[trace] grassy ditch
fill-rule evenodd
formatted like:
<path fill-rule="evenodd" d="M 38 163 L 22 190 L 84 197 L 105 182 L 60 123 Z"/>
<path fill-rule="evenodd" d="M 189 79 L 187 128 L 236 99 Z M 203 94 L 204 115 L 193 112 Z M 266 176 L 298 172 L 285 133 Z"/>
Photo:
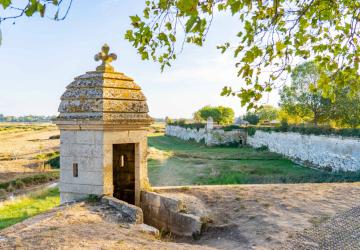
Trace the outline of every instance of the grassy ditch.
<path fill-rule="evenodd" d="M 7 197 L 7 193 L 9 192 L 13 192 L 19 190 L 24 189 L 24 188 L 36 185 L 43 184 L 59 179 L 59 171 L 50 171 L 52 172 L 48 172 L 40 173 L 28 176 L 21 177 L 14 180 L 9 181 L 0 183 L 0 199 L 4 199 Z"/>
<path fill-rule="evenodd" d="M 148 163 L 150 183 L 154 186 L 177 185 L 186 185 L 227 184 L 245 184 L 268 183 L 311 183 L 334 182 L 351 182 L 360 181 L 360 172 L 341 172 L 333 173 L 322 170 L 308 168 L 295 163 L 285 158 L 278 154 L 270 152 L 266 150 L 260 150 L 248 147 L 208 147 L 202 144 L 184 141 L 174 137 L 170 137 L 161 135 L 149 137 L 149 146 L 153 148 L 156 154 L 150 154 Z"/>
<path fill-rule="evenodd" d="M 13 201 L 8 201 L 3 203 L 0 207 L 0 230 L 7 227 L 20 222 L 28 218 L 47 211 L 59 205 L 60 203 L 59 190 L 56 188 L 51 188 L 43 191 L 34 193 L 25 197 L 20 198 Z"/>

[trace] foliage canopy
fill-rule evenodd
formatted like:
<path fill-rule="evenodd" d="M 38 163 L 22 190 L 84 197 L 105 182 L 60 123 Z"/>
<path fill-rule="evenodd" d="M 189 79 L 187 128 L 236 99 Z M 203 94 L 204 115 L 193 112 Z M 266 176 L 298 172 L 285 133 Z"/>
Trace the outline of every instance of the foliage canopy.
<path fill-rule="evenodd" d="M 250 111 L 246 113 L 243 118 L 244 120 L 249 122 L 249 123 L 253 125 L 257 125 L 259 123 L 260 119 L 258 115 L 254 112 L 250 112 Z"/>
<path fill-rule="evenodd" d="M 214 122 L 219 123 L 217 124 L 223 125 L 232 124 L 234 121 L 234 112 L 231 108 L 222 106 L 213 107 L 211 106 L 206 106 L 194 113 L 194 119 L 200 120 L 201 121 L 205 121 L 210 117 L 212 117 Z"/>
<path fill-rule="evenodd" d="M 262 121 L 269 121 L 276 120 L 278 117 L 278 110 L 274 107 L 270 105 L 264 105 L 256 111 L 257 114 L 261 122 Z"/>
<path fill-rule="evenodd" d="M 172 62 L 182 50 L 184 43 L 188 43 L 203 46 L 214 17 L 214 13 L 224 12 L 239 20 L 239 31 L 237 35 L 238 41 L 234 44 L 227 42 L 217 47 L 222 52 L 231 51 L 237 62 L 238 76 L 243 79 L 244 85 L 236 90 L 225 86 L 221 94 L 239 96 L 242 105 L 248 105 L 248 109 L 258 106 L 258 102 L 266 92 L 271 92 L 278 82 L 283 76 L 292 71 L 294 61 L 306 59 L 312 59 L 327 73 L 320 74 L 317 84 L 323 96 L 334 99 L 336 86 L 348 86 L 351 94 L 356 93 L 360 88 L 359 65 L 360 51 L 359 47 L 360 35 L 360 2 L 351 0 L 275 0 L 271 1 L 257 0 L 147 0 L 142 16 L 135 15 L 130 17 L 132 28 L 127 31 L 125 37 L 137 50 L 143 60 L 151 60 L 160 63 L 162 70 Z"/>
<path fill-rule="evenodd" d="M 306 117 L 310 117 L 314 124 L 328 120 L 330 118 L 331 100 L 322 96 L 322 91 L 318 89 L 317 83 L 320 77 L 321 72 L 319 67 L 313 62 L 306 62 L 299 65 L 293 70 L 291 77 L 292 81 L 290 86 L 284 86 L 280 93 L 281 102 L 280 105 L 288 114 L 298 116 L 304 119 Z"/>
<path fill-rule="evenodd" d="M 333 100 L 323 97 L 322 93 L 317 84 L 321 74 L 323 73 L 321 68 L 314 62 L 310 61 L 299 65 L 294 69 L 291 76 L 292 80 L 291 85 L 283 87 L 280 93 L 280 103 L 281 109 L 291 116 L 300 117 L 304 121 L 312 121 L 315 125 L 319 123 L 328 124 L 330 120 L 335 121 L 337 126 L 346 127 L 351 127 L 355 128 L 360 125 L 360 91 L 352 95 L 350 93 L 349 86 L 336 86 L 335 90 L 335 99 Z"/>
<path fill-rule="evenodd" d="M 242 106 L 247 105 L 249 109 L 258 106 L 258 102 L 266 92 L 271 92 L 287 73 L 292 72 L 295 62 L 311 59 L 322 69 L 317 82 L 317 86 L 323 97 L 334 100 L 337 93 L 334 89 L 347 87 L 349 96 L 359 93 L 360 85 L 359 67 L 360 57 L 360 1 L 348 0 L 241 0 L 146 0 L 142 15 L 130 16 L 132 28 L 126 32 L 125 37 L 137 50 L 143 60 L 152 60 L 159 63 L 162 70 L 172 62 L 182 50 L 185 43 L 193 44 L 199 46 L 203 45 L 214 18 L 215 13 L 222 12 L 232 16 L 239 21 L 239 31 L 236 36 L 237 42 L 227 42 L 217 47 L 222 53 L 231 52 L 237 61 L 238 76 L 242 79 L 244 84 L 237 89 L 223 87 L 222 95 L 232 95 L 240 97 Z M 0 0 L 0 6 L 5 10 L 0 16 L 0 24 L 5 21 L 36 14 L 56 20 L 61 20 L 65 19 L 71 7 L 73 0 L 28 0 L 21 3 L 11 0 Z"/>

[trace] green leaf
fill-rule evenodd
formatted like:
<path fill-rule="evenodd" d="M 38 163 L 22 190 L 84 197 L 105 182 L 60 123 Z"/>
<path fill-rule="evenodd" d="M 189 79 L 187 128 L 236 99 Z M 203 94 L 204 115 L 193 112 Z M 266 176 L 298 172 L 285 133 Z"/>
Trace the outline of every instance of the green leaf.
<path fill-rule="evenodd" d="M 146 19 L 149 19 L 150 11 L 150 7 L 149 9 L 148 7 L 144 9 L 143 14 Z"/>
<path fill-rule="evenodd" d="M 44 17 L 45 13 L 46 6 L 40 3 L 38 3 L 37 8 L 38 13 L 39 12 L 41 17 Z"/>
<path fill-rule="evenodd" d="M 172 34 L 169 34 L 169 37 L 172 42 L 175 42 L 176 41 L 176 37 Z"/>
<path fill-rule="evenodd" d="M 280 41 L 277 41 L 276 44 L 276 49 L 278 53 L 281 52 L 285 47 L 286 49 L 286 45 Z"/>
<path fill-rule="evenodd" d="M 234 57 L 237 57 L 240 52 L 244 49 L 244 46 L 240 45 L 236 48 L 236 49 L 234 53 Z"/>
<path fill-rule="evenodd" d="M 234 2 L 235 3 L 230 4 L 230 7 L 232 14 L 233 15 L 239 12 L 241 5 L 241 1 L 238 0 Z"/>
<path fill-rule="evenodd" d="M 172 24 L 169 22 L 168 21 L 165 25 L 165 27 L 169 30 L 173 29 L 172 28 Z"/>
<path fill-rule="evenodd" d="M 10 6 L 11 2 L 11 0 L 0 0 L 0 5 L 2 5 L 4 9 L 5 9 Z"/>
<path fill-rule="evenodd" d="M 188 16 L 191 15 L 197 15 L 198 13 L 197 8 L 199 1 L 200 0 L 178 0 L 176 4 L 176 5 L 182 14 L 183 13 Z"/>
<path fill-rule="evenodd" d="M 132 22 L 133 23 L 137 23 L 141 21 L 140 17 L 137 15 L 133 16 L 130 16 L 130 18 Z"/>
<path fill-rule="evenodd" d="M 186 29 L 185 28 L 186 33 L 189 33 L 190 31 L 193 27 L 197 19 L 197 17 L 196 16 L 192 16 L 191 19 L 190 17 L 186 23 L 185 27 Z"/>
<path fill-rule="evenodd" d="M 25 12 L 26 16 L 30 17 L 31 16 L 35 13 L 37 9 L 37 5 L 31 4 L 33 5 L 31 5 L 27 8 Z"/>
<path fill-rule="evenodd" d="M 148 60 L 149 58 L 148 52 L 144 51 L 145 52 L 141 53 L 141 59 L 144 60 Z"/>

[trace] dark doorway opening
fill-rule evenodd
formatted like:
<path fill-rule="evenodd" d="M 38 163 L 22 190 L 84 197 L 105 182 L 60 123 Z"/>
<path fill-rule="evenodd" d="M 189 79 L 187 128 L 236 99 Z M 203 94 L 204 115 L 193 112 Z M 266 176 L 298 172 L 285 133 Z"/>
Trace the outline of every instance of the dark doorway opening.
<path fill-rule="evenodd" d="M 135 144 L 131 143 L 127 144 L 113 144 L 113 179 L 114 191 L 113 196 L 118 199 L 122 200 L 131 204 L 135 204 Z"/>

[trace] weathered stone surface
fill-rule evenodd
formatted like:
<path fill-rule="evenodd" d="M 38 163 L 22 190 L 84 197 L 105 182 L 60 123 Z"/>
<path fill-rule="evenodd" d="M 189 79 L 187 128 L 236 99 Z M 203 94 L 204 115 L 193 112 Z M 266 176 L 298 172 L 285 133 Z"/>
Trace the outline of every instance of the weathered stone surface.
<path fill-rule="evenodd" d="M 103 145 L 99 144 L 92 144 L 72 143 L 62 143 L 61 146 L 63 146 L 61 150 L 61 154 L 65 157 L 73 157 L 82 156 L 84 157 L 89 156 L 102 157 L 103 155 Z"/>
<path fill-rule="evenodd" d="M 146 224 L 140 224 L 136 225 L 137 230 L 138 230 L 143 233 L 149 234 L 154 236 L 158 236 L 160 234 L 158 229 L 155 228 Z"/>
<path fill-rule="evenodd" d="M 179 200 L 163 196 L 160 196 L 159 194 L 152 192 L 147 191 L 145 192 L 141 192 L 141 202 L 148 205 L 148 206 L 159 207 L 163 208 L 167 210 L 176 211 L 174 212 L 180 211 L 183 207 L 182 202 Z"/>
<path fill-rule="evenodd" d="M 103 161 L 104 161 L 102 157 L 96 157 L 88 155 L 89 156 L 81 156 L 71 157 L 61 156 L 60 158 L 60 162 L 61 170 L 67 171 L 68 170 L 72 170 L 73 168 L 73 163 L 77 163 L 78 165 L 78 169 L 80 172 L 87 171 L 102 171 L 103 169 Z"/>
<path fill-rule="evenodd" d="M 97 144 L 95 145 L 103 144 L 103 133 L 100 131 L 83 131 L 85 130 L 79 131 L 74 131 L 62 130 L 61 133 L 60 139 L 60 143 L 72 144 L 76 143 L 83 144 Z"/>
<path fill-rule="evenodd" d="M 104 204 L 108 204 L 122 213 L 124 219 L 130 221 L 128 222 L 143 223 L 143 211 L 138 207 L 117 199 L 113 197 L 105 196 L 101 199 Z"/>
<path fill-rule="evenodd" d="M 148 107 L 146 102 L 146 98 L 142 92 L 140 87 L 130 78 L 119 72 L 112 72 L 96 71 L 94 72 L 89 72 L 76 78 L 72 83 L 67 86 L 67 89 L 62 96 L 58 111 L 60 112 L 57 121 L 70 120 L 94 120 L 109 121 L 126 120 L 130 124 L 133 122 L 148 125 L 153 121 L 148 114 Z"/>
<path fill-rule="evenodd" d="M 278 153 L 299 161 L 310 163 L 320 168 L 329 168 L 336 171 L 337 170 L 354 171 L 360 170 L 360 140 L 353 138 L 345 138 L 334 136 L 327 136 L 305 135 L 289 132 L 288 133 L 256 131 L 255 135 L 251 137 L 249 136 L 247 141 L 249 145 L 257 148 L 263 146 L 267 146 L 270 151 Z"/>
<path fill-rule="evenodd" d="M 126 113 L 130 112 L 137 113 L 147 113 L 148 109 L 147 105 L 145 101 L 120 100 L 110 99 L 111 100 L 105 99 L 103 100 L 99 99 L 91 99 L 77 100 L 63 100 L 59 108 L 59 112 L 63 113 L 66 112 L 70 113 L 89 112 L 122 112 Z"/>
<path fill-rule="evenodd" d="M 61 181 L 66 183 L 71 182 L 75 184 L 97 185 L 102 185 L 103 183 L 103 172 L 100 168 L 98 171 L 88 171 L 80 169 L 78 177 L 74 178 L 73 175 L 73 170 L 71 169 L 67 170 L 63 169 L 60 173 L 60 177 Z"/>
<path fill-rule="evenodd" d="M 194 140 L 197 142 L 203 141 L 205 144 L 210 146 L 215 145 L 223 145 L 235 143 L 242 144 L 246 144 L 246 140 L 247 136 L 246 131 L 239 129 L 238 130 L 226 131 L 219 129 L 207 129 L 203 128 L 199 129 L 184 128 L 179 126 L 172 126 L 166 125 L 166 135 L 173 136 L 177 137 L 184 140 Z"/>
<path fill-rule="evenodd" d="M 60 163 L 61 167 L 60 186 L 62 201 L 67 201 L 92 194 L 97 195 L 114 195 L 113 152 L 114 144 L 123 144 L 127 143 L 134 144 L 134 155 L 131 167 L 134 166 L 134 176 L 128 176 L 134 189 L 125 192 L 134 192 L 134 198 L 126 196 L 121 197 L 136 205 L 140 205 L 140 190 L 148 186 L 147 169 L 147 130 L 152 121 L 148 113 L 148 108 L 145 97 L 137 83 L 132 79 L 119 72 L 115 72 L 110 62 L 116 59 L 116 55 L 109 52 L 109 47 L 104 45 L 101 52 L 94 57 L 102 62 L 96 70 L 77 77 L 68 85 L 59 105 L 59 115 L 54 121 L 60 129 Z M 73 169 L 78 170 L 78 176 L 73 174 Z"/>
<path fill-rule="evenodd" d="M 67 193 L 73 193 L 81 195 L 86 195 L 86 196 L 91 194 L 98 195 L 102 195 L 103 193 L 103 187 L 102 185 L 86 184 L 68 183 L 61 181 L 60 181 L 59 185 L 60 193 L 64 192 Z"/>
<path fill-rule="evenodd" d="M 62 204 L 65 203 L 76 201 L 78 201 L 86 199 L 88 196 L 88 194 L 83 194 L 67 192 L 61 192 L 60 195 L 60 201 Z"/>
<path fill-rule="evenodd" d="M 202 223 L 199 217 L 191 214 L 187 214 L 176 212 L 170 211 L 170 213 L 169 230 L 173 233 L 177 235 L 188 236 L 193 236 L 193 237 L 197 236 L 201 234 Z"/>
<path fill-rule="evenodd" d="M 183 213 L 185 207 L 180 200 L 168 197 L 153 192 L 143 191 L 141 193 L 141 207 L 144 213 L 144 221 L 148 224 L 162 230 L 171 232 L 177 235 L 184 236 L 197 236 L 201 234 L 202 223 L 199 216 L 191 214 L 187 214 Z"/>
<path fill-rule="evenodd" d="M 144 222 L 161 230 L 167 231 L 171 231 L 169 229 L 170 211 L 165 209 L 162 207 L 156 207 L 148 205 L 145 203 L 141 203 L 141 207 L 143 211 L 144 215 Z"/>
<path fill-rule="evenodd" d="M 145 101 L 146 99 L 144 95 L 140 90 L 136 91 L 131 89 L 109 88 L 108 88 L 104 91 L 102 87 L 87 88 L 83 87 L 85 88 L 70 88 L 62 95 L 61 100 L 72 100 L 76 99 L 80 97 L 91 99 L 108 98 L 122 100 L 136 100 Z"/>

